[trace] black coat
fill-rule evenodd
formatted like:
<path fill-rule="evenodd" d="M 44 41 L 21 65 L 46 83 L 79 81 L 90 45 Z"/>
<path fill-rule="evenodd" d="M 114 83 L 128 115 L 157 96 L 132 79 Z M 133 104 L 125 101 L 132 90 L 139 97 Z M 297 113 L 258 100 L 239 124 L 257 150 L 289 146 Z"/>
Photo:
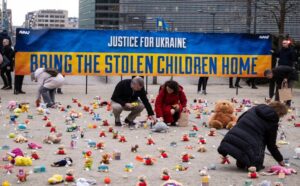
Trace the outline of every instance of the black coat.
<path fill-rule="evenodd" d="M 282 66 L 287 66 L 294 67 L 295 63 L 297 60 L 296 52 L 295 52 L 293 48 L 289 47 L 290 48 L 282 48 L 278 54 L 279 59 L 278 64 L 279 66 L 284 65 Z"/>
<path fill-rule="evenodd" d="M 3 56 L 7 56 L 6 57 L 9 61 L 10 62 L 7 66 L 11 67 L 10 68 L 10 71 L 13 71 L 14 67 L 14 61 L 15 55 L 14 50 L 10 47 L 12 46 L 5 46 L 7 47 L 3 47 L 2 52 L 1 52 Z"/>
<path fill-rule="evenodd" d="M 146 92 L 144 88 L 141 89 L 143 90 L 137 91 L 133 91 L 133 89 L 131 87 L 131 79 L 127 79 L 119 82 L 116 86 L 112 96 L 111 100 L 120 104 L 124 107 L 126 103 L 131 103 L 137 101 L 139 97 L 140 98 L 146 109 L 148 113 L 148 115 L 154 115 L 154 113 L 148 99 L 146 95 Z"/>
<path fill-rule="evenodd" d="M 256 166 L 259 171 L 263 167 L 265 148 L 266 146 L 276 161 L 279 162 L 283 160 L 283 158 L 276 145 L 277 134 L 279 118 L 275 110 L 267 105 L 262 104 L 252 108 L 240 116 L 238 120 L 236 125 L 226 134 L 219 147 L 218 146 L 218 151 L 221 155 L 225 156 L 229 155 L 233 157 L 240 163 L 248 167 L 252 166 Z"/>

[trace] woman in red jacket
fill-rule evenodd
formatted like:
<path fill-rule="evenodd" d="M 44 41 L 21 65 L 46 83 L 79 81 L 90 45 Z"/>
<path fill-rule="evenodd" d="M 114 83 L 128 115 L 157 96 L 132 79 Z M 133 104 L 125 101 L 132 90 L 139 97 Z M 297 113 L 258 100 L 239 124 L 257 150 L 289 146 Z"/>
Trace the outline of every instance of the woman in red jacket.
<path fill-rule="evenodd" d="M 175 81 L 172 80 L 168 81 L 161 87 L 155 103 L 155 110 L 157 118 L 158 118 L 163 121 L 169 125 L 176 125 L 177 120 L 180 118 L 180 114 L 185 106 L 186 108 L 187 101 L 185 93 L 183 92 L 183 88 Z"/>

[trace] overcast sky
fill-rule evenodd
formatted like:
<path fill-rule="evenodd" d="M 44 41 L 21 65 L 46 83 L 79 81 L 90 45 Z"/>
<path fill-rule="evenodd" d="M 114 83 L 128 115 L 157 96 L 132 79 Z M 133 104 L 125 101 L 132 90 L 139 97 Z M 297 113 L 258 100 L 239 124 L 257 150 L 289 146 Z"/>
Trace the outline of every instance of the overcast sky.
<path fill-rule="evenodd" d="M 68 10 L 69 16 L 70 17 L 78 17 L 79 5 L 79 0 L 7 0 L 7 5 L 8 9 L 12 9 L 12 15 L 13 25 L 16 26 L 21 26 L 25 20 L 25 17 L 26 13 L 32 11 L 42 9 L 61 9 Z"/>

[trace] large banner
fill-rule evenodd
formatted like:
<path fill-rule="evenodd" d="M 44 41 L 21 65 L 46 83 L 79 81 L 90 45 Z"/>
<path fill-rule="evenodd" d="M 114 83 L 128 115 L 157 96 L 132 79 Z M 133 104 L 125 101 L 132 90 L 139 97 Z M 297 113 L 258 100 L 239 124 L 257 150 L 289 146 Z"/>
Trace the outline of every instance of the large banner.
<path fill-rule="evenodd" d="M 170 75 L 177 76 L 221 76 L 258 77 L 263 75 L 264 70 L 271 67 L 271 38 L 268 34 L 262 35 L 238 34 L 196 33 L 168 32 L 134 31 L 92 30 L 44 29 L 39 30 L 25 29 L 17 29 L 16 48 L 16 74 L 21 75 L 25 75 L 29 74 L 39 67 L 50 68 L 55 68 L 67 75 L 137 75 L 160 76 Z"/>

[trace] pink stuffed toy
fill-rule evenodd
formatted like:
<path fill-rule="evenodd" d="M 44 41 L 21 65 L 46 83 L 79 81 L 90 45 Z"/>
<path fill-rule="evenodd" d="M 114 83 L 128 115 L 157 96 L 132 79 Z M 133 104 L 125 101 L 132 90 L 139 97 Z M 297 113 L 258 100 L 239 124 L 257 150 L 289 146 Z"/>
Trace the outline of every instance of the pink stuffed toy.
<path fill-rule="evenodd" d="M 286 175 L 298 174 L 297 173 L 297 171 L 295 169 L 291 168 L 283 167 L 279 165 L 275 165 L 275 166 L 270 167 L 268 171 L 269 172 L 264 172 L 263 175 L 277 175 L 281 172 L 285 174 Z"/>
<path fill-rule="evenodd" d="M 41 149 L 42 147 L 43 146 L 33 143 L 28 143 L 28 148 L 31 149 Z"/>
<path fill-rule="evenodd" d="M 15 101 L 9 101 L 8 104 L 7 109 L 9 109 L 11 111 L 17 108 L 17 102 Z"/>

